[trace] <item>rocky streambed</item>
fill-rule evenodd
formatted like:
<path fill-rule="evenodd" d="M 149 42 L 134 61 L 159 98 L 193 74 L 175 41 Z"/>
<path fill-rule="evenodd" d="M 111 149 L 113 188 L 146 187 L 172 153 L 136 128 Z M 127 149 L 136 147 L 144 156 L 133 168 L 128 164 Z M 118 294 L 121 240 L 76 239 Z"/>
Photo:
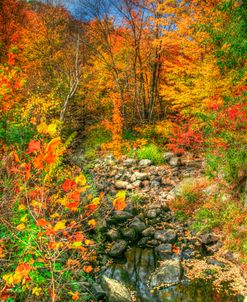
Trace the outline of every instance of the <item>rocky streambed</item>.
<path fill-rule="evenodd" d="M 157 302 L 168 301 L 178 302 L 243 301 L 246 290 L 246 284 L 239 268 L 234 262 L 234 257 L 232 253 L 223 249 L 221 239 L 218 235 L 211 233 L 195 234 L 190 228 L 190 221 L 181 223 L 177 220 L 175 215 L 168 206 L 168 201 L 172 199 L 179 190 L 180 183 L 192 178 L 200 177 L 202 161 L 198 159 L 181 159 L 170 153 L 166 153 L 164 156 L 167 163 L 161 166 L 154 166 L 150 160 L 137 161 L 129 157 L 119 161 L 110 156 L 102 160 L 98 158 L 90 168 L 90 173 L 98 190 L 113 195 L 119 190 L 127 190 L 132 198 L 128 198 L 128 206 L 122 211 L 111 211 L 102 224 L 101 231 L 105 240 L 103 244 L 103 257 L 107 260 L 107 264 L 103 266 L 97 277 L 97 282 L 92 290 L 99 301 L 122 302 L 140 301 L 142 302 L 153 301 Z"/>

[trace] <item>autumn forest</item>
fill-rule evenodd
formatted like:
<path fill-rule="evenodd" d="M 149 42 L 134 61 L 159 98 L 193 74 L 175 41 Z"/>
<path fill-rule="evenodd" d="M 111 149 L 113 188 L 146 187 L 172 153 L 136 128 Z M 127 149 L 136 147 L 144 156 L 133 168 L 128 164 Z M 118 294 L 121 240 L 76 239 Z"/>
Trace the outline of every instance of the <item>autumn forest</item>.
<path fill-rule="evenodd" d="M 247 293 L 247 134 L 246 71 L 247 41 L 247 2 L 242 0 L 50 0 L 0 0 L 0 301 L 59 301 L 160 302 L 164 301 L 183 302 L 221 302 L 246 301 Z"/>

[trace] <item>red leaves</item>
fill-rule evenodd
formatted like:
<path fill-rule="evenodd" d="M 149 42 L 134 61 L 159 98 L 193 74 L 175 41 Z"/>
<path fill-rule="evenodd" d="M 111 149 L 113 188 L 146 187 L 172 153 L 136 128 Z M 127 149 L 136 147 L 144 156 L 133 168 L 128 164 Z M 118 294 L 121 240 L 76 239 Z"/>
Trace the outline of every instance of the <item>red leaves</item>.
<path fill-rule="evenodd" d="M 89 204 L 84 207 L 84 208 L 86 212 L 86 215 L 89 216 L 96 210 L 98 206 L 94 204 Z"/>
<path fill-rule="evenodd" d="M 72 180 L 66 179 L 62 185 L 63 190 L 66 192 L 68 192 L 73 189 L 76 189 L 76 182 Z"/>
<path fill-rule="evenodd" d="M 41 150 L 41 146 L 40 141 L 31 140 L 28 146 L 27 152 L 25 153 L 29 154 L 37 152 Z"/>
<path fill-rule="evenodd" d="M 80 202 L 68 202 L 67 204 L 66 202 L 66 207 L 71 210 L 77 210 L 78 206 L 79 206 Z"/>
<path fill-rule="evenodd" d="M 178 154 L 183 154 L 186 150 L 190 150 L 191 149 L 195 151 L 195 150 L 199 150 L 202 146 L 204 140 L 203 139 L 202 133 L 198 130 L 194 130 L 193 127 L 192 121 L 188 121 L 188 122 L 180 126 L 175 127 L 174 130 L 172 137 L 170 138 L 170 142 L 167 146 L 174 152 Z"/>
<path fill-rule="evenodd" d="M 38 219 L 36 223 L 38 225 L 36 226 L 44 227 L 42 228 L 49 226 L 50 224 L 46 219 L 42 218 L 40 219 Z"/>
<path fill-rule="evenodd" d="M 16 269 L 15 272 L 20 274 L 22 278 L 27 277 L 29 273 L 31 270 L 31 266 L 29 264 L 25 263 L 24 264 L 20 264 Z"/>
<path fill-rule="evenodd" d="M 77 191 L 73 191 L 75 192 L 68 193 L 67 196 L 68 199 L 79 202 L 80 200 L 80 193 Z"/>

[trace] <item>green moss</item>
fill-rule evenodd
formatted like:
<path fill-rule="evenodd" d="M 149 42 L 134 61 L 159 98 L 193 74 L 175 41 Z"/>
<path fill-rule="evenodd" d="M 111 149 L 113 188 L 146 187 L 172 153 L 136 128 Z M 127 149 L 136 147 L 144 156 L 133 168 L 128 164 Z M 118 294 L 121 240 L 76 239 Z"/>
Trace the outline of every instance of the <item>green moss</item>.
<path fill-rule="evenodd" d="M 153 160 L 151 161 L 155 164 L 160 164 L 164 162 L 163 155 L 163 154 L 160 148 L 153 144 L 148 144 L 150 145 L 143 146 L 141 149 L 137 150 L 137 158 L 140 159 L 146 159 Z"/>

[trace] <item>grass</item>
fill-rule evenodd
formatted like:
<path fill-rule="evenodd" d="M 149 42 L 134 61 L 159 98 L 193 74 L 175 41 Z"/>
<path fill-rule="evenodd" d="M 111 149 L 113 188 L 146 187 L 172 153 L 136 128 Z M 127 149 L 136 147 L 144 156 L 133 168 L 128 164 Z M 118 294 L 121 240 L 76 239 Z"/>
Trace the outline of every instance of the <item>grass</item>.
<path fill-rule="evenodd" d="M 85 148 L 84 154 L 85 158 L 89 160 L 93 160 L 97 158 L 97 150 L 99 150 L 101 145 L 110 141 L 111 139 L 111 133 L 104 128 L 99 126 L 95 126 L 90 128 L 86 131 L 87 135 L 84 142 L 84 150 Z"/>
<path fill-rule="evenodd" d="M 153 163 L 157 165 L 160 164 L 164 163 L 163 154 L 160 148 L 153 144 L 149 144 L 144 146 L 138 150 L 137 151 L 137 158 L 140 159 L 147 159 L 152 160 Z"/>

